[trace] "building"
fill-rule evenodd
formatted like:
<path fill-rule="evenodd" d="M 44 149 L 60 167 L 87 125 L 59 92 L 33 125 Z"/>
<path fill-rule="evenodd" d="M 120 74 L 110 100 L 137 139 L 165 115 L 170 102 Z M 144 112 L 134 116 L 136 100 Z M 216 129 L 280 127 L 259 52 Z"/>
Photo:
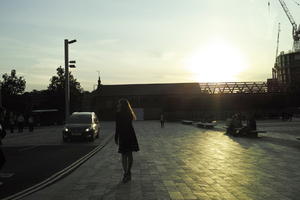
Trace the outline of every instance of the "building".
<path fill-rule="evenodd" d="M 248 82 L 234 82 L 230 83 L 179 83 L 157 84 L 139 84 L 117 85 L 103 85 L 98 89 L 84 96 L 81 109 L 85 111 L 93 111 L 97 113 L 101 120 L 111 120 L 115 119 L 116 105 L 120 98 L 127 98 L 137 114 L 138 119 L 143 120 L 158 120 L 161 113 L 165 114 L 167 120 L 174 120 L 187 119 L 200 120 L 209 118 L 220 119 L 225 119 L 234 113 L 238 112 L 245 113 L 254 112 L 266 116 L 277 114 L 281 112 L 288 104 L 292 106 L 291 100 L 283 93 L 271 93 L 267 92 L 266 83 Z"/>
<path fill-rule="evenodd" d="M 277 90 L 275 89 L 276 87 L 279 91 L 279 88 L 284 88 L 288 91 L 299 91 L 300 87 L 300 52 L 291 52 L 287 53 L 281 52 L 279 56 L 276 58 L 276 62 L 273 69 L 272 70 L 272 79 L 268 79 L 269 90 L 272 91 Z"/>

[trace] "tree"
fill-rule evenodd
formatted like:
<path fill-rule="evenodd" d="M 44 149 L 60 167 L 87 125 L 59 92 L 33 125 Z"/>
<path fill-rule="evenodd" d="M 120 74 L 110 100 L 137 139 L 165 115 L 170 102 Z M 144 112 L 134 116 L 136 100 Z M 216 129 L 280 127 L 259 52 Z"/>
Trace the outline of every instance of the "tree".
<path fill-rule="evenodd" d="M 52 92 L 59 93 L 64 93 L 65 87 L 65 72 L 64 70 L 61 66 L 56 69 L 57 73 L 57 75 L 52 77 L 50 80 L 50 83 L 48 87 L 48 90 Z M 73 94 L 78 94 L 83 92 L 83 90 L 81 87 L 79 82 L 77 82 L 77 78 L 76 80 L 73 75 L 69 71 L 69 77 L 70 93 Z"/>
<path fill-rule="evenodd" d="M 22 76 L 18 77 L 16 74 L 16 70 L 12 69 L 14 70 L 11 70 L 11 74 L 9 75 L 6 73 L 2 75 L 3 81 L 1 82 L 1 86 L 2 94 L 7 96 L 23 94 L 25 90 L 26 86 L 26 82 L 24 78 Z"/>
<path fill-rule="evenodd" d="M 57 75 L 53 76 L 50 80 L 50 83 L 48 87 L 48 90 L 53 98 L 51 98 L 51 102 L 49 102 L 49 106 L 52 106 L 53 108 L 57 108 L 60 110 L 64 110 L 65 108 L 64 102 L 65 96 L 65 71 L 61 66 L 56 69 Z M 69 71 L 69 75 L 70 95 L 70 108 L 71 112 L 80 110 L 81 108 L 81 102 L 83 91 L 81 87 L 79 82 L 75 79 L 73 75 Z"/>

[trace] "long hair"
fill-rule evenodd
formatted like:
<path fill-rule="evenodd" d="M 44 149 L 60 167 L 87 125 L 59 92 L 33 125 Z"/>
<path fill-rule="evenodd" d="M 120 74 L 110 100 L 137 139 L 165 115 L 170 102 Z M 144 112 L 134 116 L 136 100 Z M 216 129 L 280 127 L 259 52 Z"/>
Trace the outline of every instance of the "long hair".
<path fill-rule="evenodd" d="M 127 115 L 131 118 L 129 119 L 136 120 L 136 116 L 128 100 L 124 98 L 121 98 L 118 102 L 120 106 L 118 112 L 121 112 L 119 113 Z"/>

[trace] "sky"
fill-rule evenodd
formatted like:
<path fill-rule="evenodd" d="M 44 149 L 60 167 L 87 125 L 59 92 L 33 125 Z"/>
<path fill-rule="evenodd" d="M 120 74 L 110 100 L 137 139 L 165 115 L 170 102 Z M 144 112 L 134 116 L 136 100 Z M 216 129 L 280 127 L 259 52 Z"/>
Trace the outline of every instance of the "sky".
<path fill-rule="evenodd" d="M 50 82 L 50 78 L 56 74 L 56 68 L 64 65 L 64 39 L 77 39 L 76 43 L 70 44 L 69 49 L 70 60 L 76 60 L 76 68 L 70 70 L 86 92 L 93 90 L 100 73 L 102 84 L 109 84 L 172 83 L 189 82 L 264 81 L 272 76 L 271 72 L 274 65 L 278 27 L 278 23 L 281 23 L 279 51 L 289 51 L 292 47 L 292 27 L 278 0 L 150 0 L 50 0 L 0 0 L 0 74 L 10 73 L 11 69 L 16 69 L 17 75 L 25 77 L 26 83 L 26 91 L 46 89 Z M 285 0 L 288 7 L 296 22 L 300 23 L 300 7 L 292 0 Z"/>

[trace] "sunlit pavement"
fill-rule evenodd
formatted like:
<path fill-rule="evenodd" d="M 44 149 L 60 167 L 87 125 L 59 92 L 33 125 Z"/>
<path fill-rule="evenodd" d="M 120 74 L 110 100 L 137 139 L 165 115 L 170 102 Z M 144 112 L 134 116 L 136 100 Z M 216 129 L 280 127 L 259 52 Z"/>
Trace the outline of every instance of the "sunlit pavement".
<path fill-rule="evenodd" d="M 151 121 L 139 122 L 134 123 L 141 151 L 134 154 L 134 161 L 132 173 L 132 181 L 126 184 L 120 183 L 122 172 L 120 156 L 117 152 L 117 147 L 112 141 L 103 149 L 74 172 L 65 178 L 46 188 L 24 198 L 28 199 L 86 199 L 90 200 L 103 199 L 191 199 L 216 200 L 221 199 L 236 200 L 252 199 L 263 200 L 278 200 L 299 199 L 300 193 L 300 141 L 296 139 L 300 134 L 300 122 L 287 122 L 261 123 L 258 128 L 269 131 L 258 138 L 239 138 L 229 137 L 218 127 L 214 130 L 207 130 L 188 125 L 183 125 L 179 123 L 167 123 L 164 129 L 160 128 L 159 122 Z M 114 123 L 106 121 L 107 131 L 113 134 L 114 130 Z"/>

